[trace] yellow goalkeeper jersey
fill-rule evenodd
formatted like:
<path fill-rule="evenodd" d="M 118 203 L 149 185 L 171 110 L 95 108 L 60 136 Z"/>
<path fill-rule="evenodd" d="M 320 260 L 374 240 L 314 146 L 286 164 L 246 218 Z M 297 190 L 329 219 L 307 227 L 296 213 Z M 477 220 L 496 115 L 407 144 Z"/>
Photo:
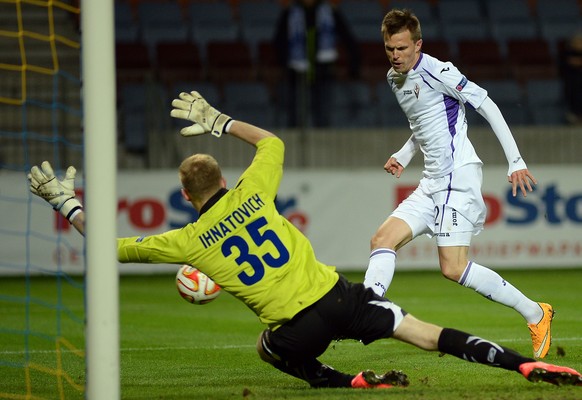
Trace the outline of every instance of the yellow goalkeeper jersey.
<path fill-rule="evenodd" d="M 201 270 L 224 289 L 242 301 L 255 312 L 262 322 L 275 329 L 292 318 L 300 311 L 317 301 L 333 287 L 339 278 L 335 268 L 319 262 L 309 241 L 296 227 L 278 213 L 274 201 L 283 174 L 284 144 L 278 137 L 267 137 L 258 142 L 256 154 L 251 164 L 241 176 L 233 189 L 219 192 L 203 206 L 199 220 L 182 228 L 151 236 L 123 238 L 118 239 L 118 258 L 120 262 L 188 264 Z"/>

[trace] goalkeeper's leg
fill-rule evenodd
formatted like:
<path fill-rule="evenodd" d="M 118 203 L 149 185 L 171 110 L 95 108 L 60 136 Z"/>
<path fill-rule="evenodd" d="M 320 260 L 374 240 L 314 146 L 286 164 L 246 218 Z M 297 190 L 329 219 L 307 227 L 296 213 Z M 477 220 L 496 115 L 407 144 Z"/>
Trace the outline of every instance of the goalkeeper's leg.
<path fill-rule="evenodd" d="M 313 387 L 351 387 L 351 383 L 356 375 L 345 374 L 335 370 L 331 367 L 323 364 L 315 358 L 289 359 L 284 359 L 276 353 L 270 341 L 270 335 L 271 331 L 268 329 L 261 333 L 257 342 L 257 351 L 262 360 L 269 363 L 281 371 L 285 373 L 305 381 Z"/>

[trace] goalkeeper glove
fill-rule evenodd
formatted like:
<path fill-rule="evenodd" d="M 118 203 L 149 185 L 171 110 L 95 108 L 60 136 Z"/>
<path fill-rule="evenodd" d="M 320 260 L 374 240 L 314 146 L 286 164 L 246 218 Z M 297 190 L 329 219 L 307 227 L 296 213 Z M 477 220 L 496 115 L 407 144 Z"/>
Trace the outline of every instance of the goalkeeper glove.
<path fill-rule="evenodd" d="M 60 181 L 55 177 L 52 167 L 48 161 L 44 161 L 41 165 L 41 167 L 33 166 L 28 176 L 30 187 L 30 191 L 50 203 L 54 210 L 59 211 L 70 223 L 77 211 L 82 211 L 82 204 L 75 198 L 74 185 L 76 170 L 72 165 L 67 169 L 64 180 Z"/>
<path fill-rule="evenodd" d="M 226 125 L 233 119 L 227 115 L 222 113 L 211 106 L 207 102 L 198 92 L 194 91 L 190 93 L 183 92 L 179 94 L 180 99 L 176 99 L 171 102 L 174 108 L 171 112 L 171 117 L 188 120 L 194 122 L 194 124 L 181 130 L 180 133 L 183 136 L 191 136 L 204 134 L 209 132 L 218 137 L 225 133 Z"/>

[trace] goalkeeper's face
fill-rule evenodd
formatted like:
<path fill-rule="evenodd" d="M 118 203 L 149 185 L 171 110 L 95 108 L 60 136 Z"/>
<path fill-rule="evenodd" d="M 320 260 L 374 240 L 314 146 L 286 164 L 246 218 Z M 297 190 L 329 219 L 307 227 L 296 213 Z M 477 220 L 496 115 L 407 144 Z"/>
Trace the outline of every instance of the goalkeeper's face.
<path fill-rule="evenodd" d="M 384 43 L 386 54 L 395 72 L 402 73 L 407 73 L 414 67 L 420 56 L 420 51 L 422 44 L 422 38 L 415 42 L 412 38 L 410 31 L 406 29 L 392 35 L 385 33 L 384 36 Z"/>

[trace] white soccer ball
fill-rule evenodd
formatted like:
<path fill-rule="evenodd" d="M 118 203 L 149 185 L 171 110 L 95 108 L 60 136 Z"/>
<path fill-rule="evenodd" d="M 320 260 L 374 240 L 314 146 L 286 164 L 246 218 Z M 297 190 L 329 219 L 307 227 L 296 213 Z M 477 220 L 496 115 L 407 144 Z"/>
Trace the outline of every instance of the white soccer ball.
<path fill-rule="evenodd" d="M 221 289 L 217 284 L 206 275 L 197 269 L 189 265 L 183 265 L 176 274 L 176 283 L 179 294 L 187 301 L 193 304 L 205 304 L 213 300 L 220 295 Z"/>

